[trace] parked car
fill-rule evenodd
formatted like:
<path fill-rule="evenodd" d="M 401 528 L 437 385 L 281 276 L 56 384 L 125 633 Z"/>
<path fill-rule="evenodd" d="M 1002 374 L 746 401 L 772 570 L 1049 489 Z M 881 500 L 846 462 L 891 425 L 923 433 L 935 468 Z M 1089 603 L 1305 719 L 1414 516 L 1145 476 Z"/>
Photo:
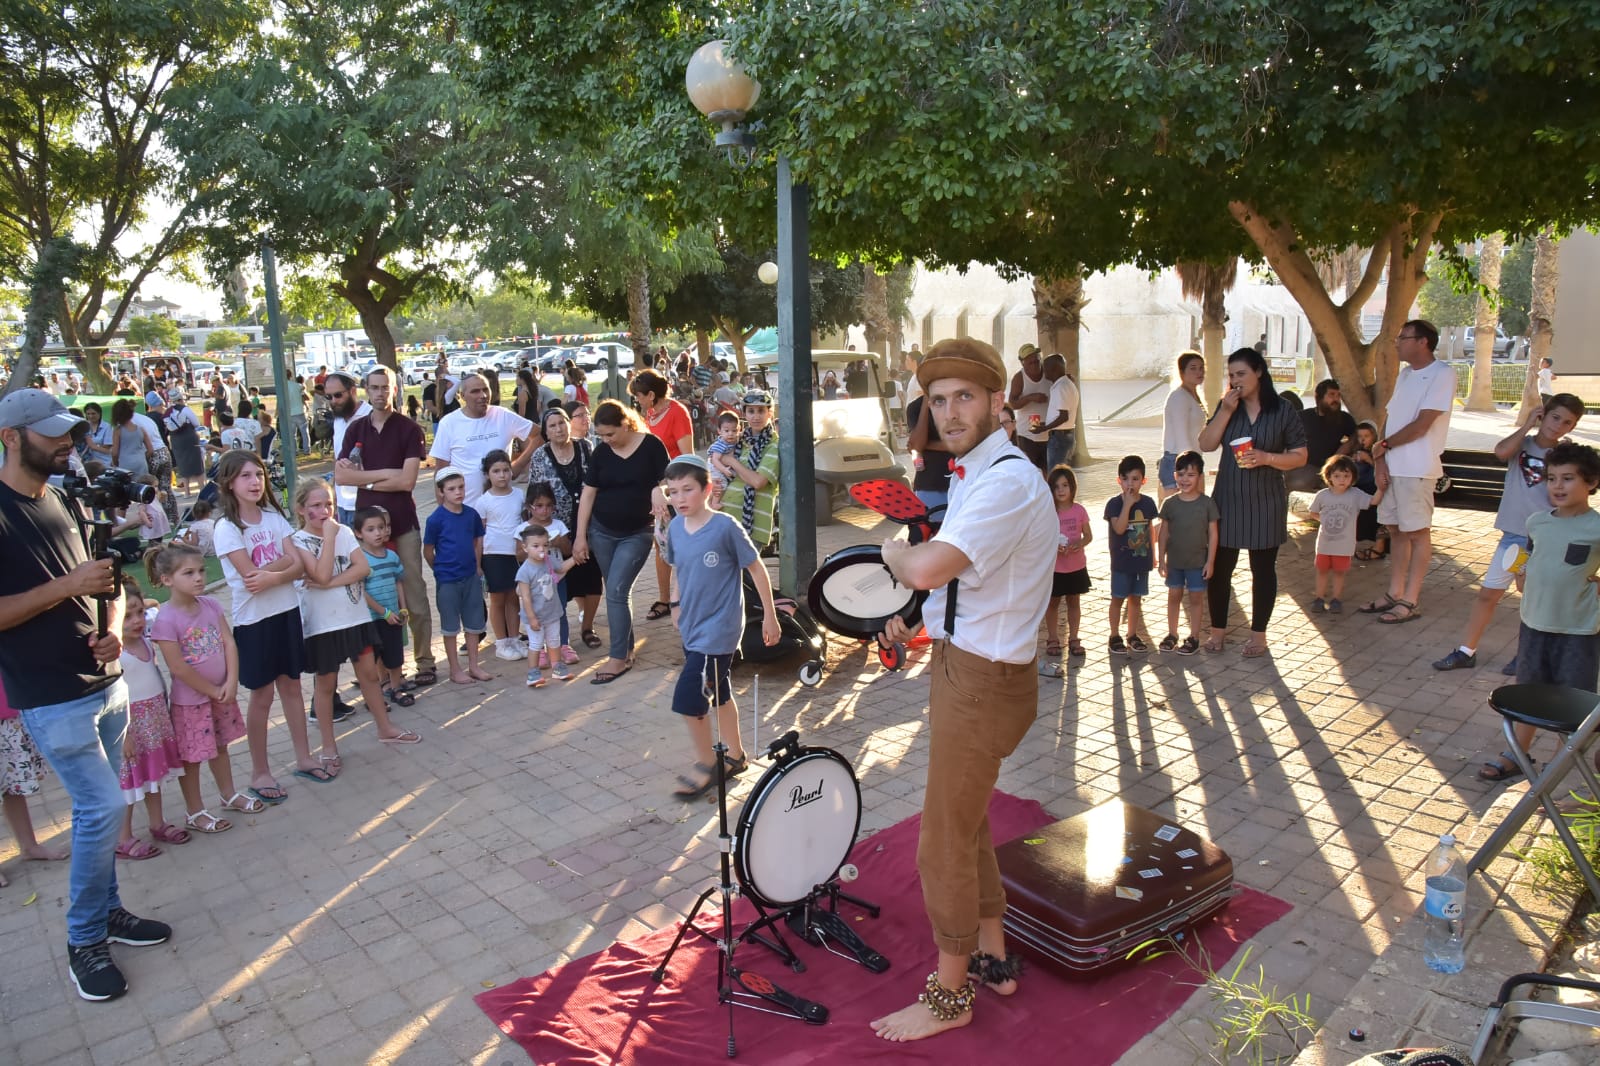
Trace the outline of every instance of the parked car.
<path fill-rule="evenodd" d="M 406 358 L 400 361 L 400 371 L 404 385 L 421 385 L 430 377 L 437 365 L 437 358 L 432 356 Z"/>
<path fill-rule="evenodd" d="M 451 371 L 461 374 L 475 371 L 483 368 L 488 365 L 482 354 L 477 352 L 452 353 L 448 355 L 448 366 Z"/>
<path fill-rule="evenodd" d="M 600 342 L 583 346 L 576 358 L 577 365 L 586 370 L 596 371 L 607 369 L 614 358 L 620 370 L 632 369 L 634 365 L 634 354 L 631 348 L 618 342 Z"/>
<path fill-rule="evenodd" d="M 530 363 L 539 373 L 548 373 L 560 369 L 568 358 L 576 359 L 578 350 L 570 347 L 556 346 L 540 346 L 537 356 L 530 357 Z"/>
<path fill-rule="evenodd" d="M 1514 339 L 1509 336 L 1501 329 L 1497 327 L 1493 347 L 1493 358 L 1510 358 L 1514 345 Z M 1464 334 L 1463 350 L 1466 355 L 1475 355 L 1475 327 L 1467 327 Z"/>

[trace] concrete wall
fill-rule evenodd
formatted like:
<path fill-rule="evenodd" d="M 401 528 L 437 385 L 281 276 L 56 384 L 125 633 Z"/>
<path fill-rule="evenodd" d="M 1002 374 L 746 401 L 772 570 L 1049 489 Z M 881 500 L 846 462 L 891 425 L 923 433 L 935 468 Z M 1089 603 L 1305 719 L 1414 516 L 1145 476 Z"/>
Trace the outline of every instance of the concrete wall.
<path fill-rule="evenodd" d="M 1600 346 L 1595 343 L 1600 335 L 1600 300 L 1594 299 L 1596 278 L 1600 278 L 1600 236 L 1579 228 L 1563 239 L 1558 246 L 1559 278 L 1550 354 L 1557 375 L 1600 375 Z"/>

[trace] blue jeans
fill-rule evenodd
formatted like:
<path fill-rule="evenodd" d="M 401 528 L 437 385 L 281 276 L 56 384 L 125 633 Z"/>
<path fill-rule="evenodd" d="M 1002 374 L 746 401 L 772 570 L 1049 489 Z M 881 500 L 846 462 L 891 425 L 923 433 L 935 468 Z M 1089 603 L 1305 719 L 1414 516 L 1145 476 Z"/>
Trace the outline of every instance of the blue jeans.
<path fill-rule="evenodd" d="M 1047 472 L 1059 465 L 1071 465 L 1071 458 L 1075 445 L 1076 430 L 1058 430 L 1051 431 L 1047 444 Z"/>
<path fill-rule="evenodd" d="M 629 534 L 617 535 L 592 520 L 588 532 L 588 544 L 599 564 L 604 578 L 606 608 L 609 631 L 609 655 L 614 660 L 627 661 L 635 647 L 631 615 L 631 592 L 633 584 L 650 554 L 652 540 L 651 527 Z"/>
<path fill-rule="evenodd" d="M 72 848 L 69 873 L 68 944 L 79 948 L 106 940 L 108 910 L 121 907 L 115 868 L 115 852 L 126 805 L 118 775 L 128 718 L 128 688 L 120 679 L 104 689 L 75 701 L 22 710 L 19 716 L 38 749 L 60 779 L 72 802 Z"/>

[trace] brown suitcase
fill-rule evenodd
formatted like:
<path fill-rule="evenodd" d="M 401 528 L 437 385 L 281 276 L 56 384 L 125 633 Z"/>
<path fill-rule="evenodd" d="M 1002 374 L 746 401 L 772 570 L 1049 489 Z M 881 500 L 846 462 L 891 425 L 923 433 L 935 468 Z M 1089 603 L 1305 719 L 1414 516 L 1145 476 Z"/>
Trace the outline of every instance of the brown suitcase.
<path fill-rule="evenodd" d="M 1070 975 L 1091 975 L 1121 962 L 1139 943 L 1182 931 L 1225 905 L 1234 893 L 1232 863 L 1227 854 L 1208 840 L 1156 813 L 1113 799 L 1080 815 L 1054 823 L 995 849 L 1008 902 L 1004 923 L 1007 935 L 1048 965 Z"/>

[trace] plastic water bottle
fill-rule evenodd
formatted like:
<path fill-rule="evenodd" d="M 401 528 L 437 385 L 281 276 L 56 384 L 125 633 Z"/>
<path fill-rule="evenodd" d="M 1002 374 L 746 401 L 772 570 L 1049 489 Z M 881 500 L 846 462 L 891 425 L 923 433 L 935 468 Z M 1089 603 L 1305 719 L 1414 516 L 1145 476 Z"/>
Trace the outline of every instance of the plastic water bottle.
<path fill-rule="evenodd" d="M 363 446 L 357 443 L 352 449 L 348 457 L 348 461 L 356 468 L 362 468 L 362 456 Z"/>
<path fill-rule="evenodd" d="M 1455 845 L 1455 838 L 1450 834 L 1442 834 L 1438 845 L 1431 853 L 1426 863 L 1425 932 L 1423 951 L 1426 964 L 1434 971 L 1451 974 L 1461 972 L 1464 967 L 1464 933 L 1467 873 L 1466 861 Z"/>

